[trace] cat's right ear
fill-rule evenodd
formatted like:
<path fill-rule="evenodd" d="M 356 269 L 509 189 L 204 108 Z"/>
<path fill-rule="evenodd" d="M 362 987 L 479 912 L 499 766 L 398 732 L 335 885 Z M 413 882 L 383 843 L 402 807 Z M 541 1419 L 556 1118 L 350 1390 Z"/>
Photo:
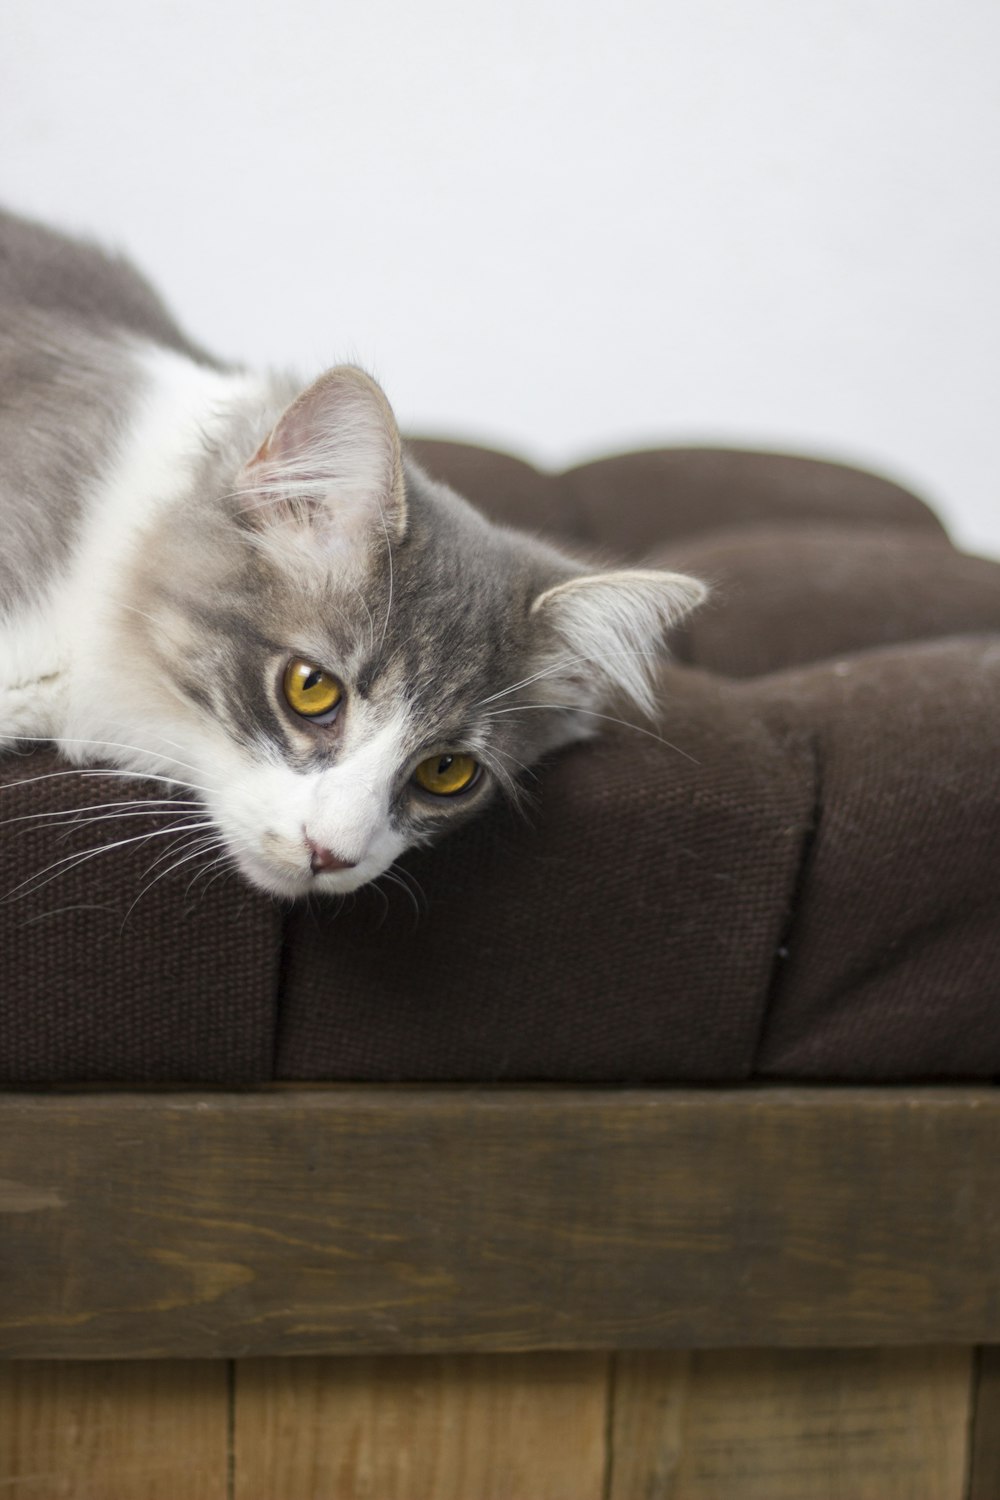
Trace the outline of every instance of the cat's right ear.
<path fill-rule="evenodd" d="M 390 404 L 378 385 L 359 368 L 340 365 L 324 373 L 290 405 L 240 475 L 237 484 L 238 519 L 249 528 L 276 541 L 304 543 L 327 554 L 357 554 L 358 548 L 401 541 L 406 533 L 406 504 L 400 436 Z"/>

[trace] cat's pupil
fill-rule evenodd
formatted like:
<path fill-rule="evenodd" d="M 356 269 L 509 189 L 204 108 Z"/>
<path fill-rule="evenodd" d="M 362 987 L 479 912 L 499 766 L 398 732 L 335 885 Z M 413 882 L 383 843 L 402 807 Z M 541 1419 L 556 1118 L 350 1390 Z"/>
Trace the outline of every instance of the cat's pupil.
<path fill-rule="evenodd" d="M 445 755 L 440 758 L 438 763 L 437 772 L 438 776 L 443 776 L 452 765 L 454 757 L 449 755 Z"/>
<path fill-rule="evenodd" d="M 304 691 L 308 692 L 319 684 L 320 679 L 322 675 L 318 669 L 314 669 L 307 677 L 304 684 Z"/>

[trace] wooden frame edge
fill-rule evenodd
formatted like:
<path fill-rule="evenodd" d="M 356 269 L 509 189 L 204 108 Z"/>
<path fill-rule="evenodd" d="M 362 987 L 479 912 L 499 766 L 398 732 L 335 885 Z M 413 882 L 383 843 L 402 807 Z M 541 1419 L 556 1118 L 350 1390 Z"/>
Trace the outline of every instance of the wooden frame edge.
<path fill-rule="evenodd" d="M 985 1087 L 665 1089 L 331 1085 L 238 1093 L 201 1090 L 7 1092 L 0 1095 L 0 1353 L 8 1357 L 218 1357 L 321 1353 L 828 1346 L 1000 1342 L 1000 1091 Z"/>

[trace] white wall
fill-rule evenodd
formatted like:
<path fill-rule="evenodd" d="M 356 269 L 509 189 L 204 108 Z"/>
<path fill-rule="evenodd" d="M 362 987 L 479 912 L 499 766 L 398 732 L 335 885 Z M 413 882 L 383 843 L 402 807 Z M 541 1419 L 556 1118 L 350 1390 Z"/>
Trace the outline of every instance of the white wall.
<path fill-rule="evenodd" d="M 604 0 L 508 0 L 504 5 L 406 0 L 5 0 L 0 15 L 0 196 L 11 205 L 122 243 L 151 271 L 193 333 L 228 355 L 313 368 L 348 356 L 376 370 L 407 428 L 488 440 L 555 465 L 637 443 L 704 441 L 787 447 L 879 466 L 930 493 L 966 543 L 1000 552 L 1000 494 L 995 437 L 1000 378 L 1000 7 L 995 0 Z"/>

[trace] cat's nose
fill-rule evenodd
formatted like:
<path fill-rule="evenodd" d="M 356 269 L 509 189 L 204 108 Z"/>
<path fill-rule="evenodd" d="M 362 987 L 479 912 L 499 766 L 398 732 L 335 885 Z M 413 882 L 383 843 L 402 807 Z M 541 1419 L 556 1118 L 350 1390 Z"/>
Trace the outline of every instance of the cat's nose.
<path fill-rule="evenodd" d="M 313 874 L 317 875 L 321 873 L 345 870 L 354 868 L 356 862 L 349 861 L 341 858 L 335 854 L 330 849 L 319 844 L 307 836 L 306 841 L 310 854 L 310 867 Z"/>

